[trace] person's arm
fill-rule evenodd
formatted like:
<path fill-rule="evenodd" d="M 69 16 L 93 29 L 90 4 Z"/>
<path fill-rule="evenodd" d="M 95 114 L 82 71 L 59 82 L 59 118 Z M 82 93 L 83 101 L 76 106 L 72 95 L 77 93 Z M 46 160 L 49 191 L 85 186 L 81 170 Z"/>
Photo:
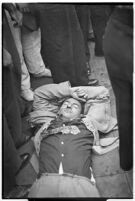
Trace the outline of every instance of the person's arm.
<path fill-rule="evenodd" d="M 72 87 L 72 90 L 77 93 L 78 97 L 83 98 L 87 101 L 90 99 L 100 99 L 104 97 L 108 97 L 109 96 L 109 92 L 108 89 L 103 86 L 93 86 L 95 87 L 89 86 L 81 86 L 77 87 Z"/>
<path fill-rule="evenodd" d="M 64 98 L 70 96 L 71 93 L 70 92 L 71 87 L 69 81 L 58 84 L 50 84 L 44 85 L 38 88 L 34 91 L 34 98 L 33 107 L 34 111 L 30 113 L 30 115 L 29 122 L 34 125 L 38 124 L 42 124 L 41 128 L 39 129 L 34 138 L 34 142 L 37 154 L 39 154 L 40 147 L 40 143 L 42 138 L 41 134 L 43 130 L 49 126 L 51 119 L 53 119 L 57 113 L 59 109 L 59 101 Z"/>
<path fill-rule="evenodd" d="M 54 108 L 58 107 L 65 98 L 70 97 L 74 98 L 81 101 L 85 101 L 85 99 L 78 96 L 78 94 L 75 89 L 71 87 L 70 82 L 66 81 L 58 84 L 51 84 L 42 86 L 36 89 L 34 93 L 34 98 L 33 109 L 35 110 L 43 108 L 45 108 L 45 107 L 50 110 L 50 108 L 53 112 L 53 107 L 51 106 L 54 106 Z"/>
<path fill-rule="evenodd" d="M 85 106 L 85 112 L 93 124 L 97 129 L 99 131 L 103 133 L 107 133 L 116 128 L 117 124 L 117 122 L 116 118 L 112 117 L 111 111 L 110 98 L 109 90 L 103 86 L 102 86 L 95 88 L 95 92 L 93 89 L 91 91 L 89 88 L 88 93 L 88 99 Z M 95 95 L 93 99 L 92 97 L 92 93 Z"/>
<path fill-rule="evenodd" d="M 44 85 L 38 88 L 34 91 L 34 96 L 33 109 L 35 110 L 39 110 L 39 109 L 43 110 L 43 109 L 54 112 L 57 112 L 59 104 L 60 104 L 59 102 L 64 98 L 70 96 L 70 89 L 71 87 L 69 82 L 63 82 L 59 84 L 50 84 Z"/>
<path fill-rule="evenodd" d="M 2 55 L 3 57 L 2 58 L 2 62 L 3 66 L 12 66 L 13 64 L 12 58 L 9 52 L 3 47 Z"/>
<path fill-rule="evenodd" d="M 9 12 L 11 19 L 15 22 L 14 26 L 22 26 L 23 15 L 16 7 L 13 3 L 4 3 L 3 5 L 3 9 L 5 9 Z"/>
<path fill-rule="evenodd" d="M 104 133 L 106 133 L 113 129 L 116 125 L 117 123 L 116 119 L 111 116 L 110 99 L 109 90 L 103 86 L 98 86 L 94 87 L 88 86 L 90 87 L 81 86 L 83 87 L 75 87 L 74 90 L 76 89 L 77 92 L 79 97 L 82 97 L 86 99 L 85 110 L 84 108 L 84 113 L 91 122 L 92 122 L 96 129 Z"/>
<path fill-rule="evenodd" d="M 78 99 L 76 92 L 73 91 L 68 81 L 57 84 L 50 84 L 44 85 L 38 88 L 34 91 L 34 95 L 33 110 L 29 115 L 29 116 L 28 120 L 32 127 L 38 124 L 42 124 L 50 119 L 54 119 L 56 117 L 58 110 L 59 112 L 59 107 L 65 99 L 66 98 L 71 97 L 76 98 Z M 79 101 L 80 99 L 79 97 Z"/>

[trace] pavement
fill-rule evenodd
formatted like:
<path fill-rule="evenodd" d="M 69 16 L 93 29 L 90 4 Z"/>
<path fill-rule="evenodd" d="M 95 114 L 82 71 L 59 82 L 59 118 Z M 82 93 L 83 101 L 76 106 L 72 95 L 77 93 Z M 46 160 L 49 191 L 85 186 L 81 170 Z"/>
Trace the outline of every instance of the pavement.
<path fill-rule="evenodd" d="M 93 153 L 92 158 L 92 164 L 93 172 L 96 182 L 97 188 L 98 188 L 102 198 L 132 198 L 133 194 L 133 170 L 127 171 L 126 172 L 121 169 L 119 163 L 119 148 L 117 148 L 103 155 L 99 156 Z M 116 117 L 115 100 L 115 99 L 108 75 L 105 62 L 104 57 L 96 57 L 94 54 L 94 42 L 89 42 L 89 45 L 91 56 L 90 62 L 91 68 L 92 73 L 91 78 L 95 78 L 99 80 L 99 84 L 103 85 L 109 89 L 110 91 L 111 102 L 112 116 Z M 28 164 L 19 174 L 16 178 L 16 181 L 18 185 L 31 185 L 36 179 L 37 175 L 34 169 L 30 163 L 28 163 Z M 41 78 L 43 79 L 36 78 L 36 84 L 32 84 L 34 83 L 33 78 L 31 78 L 32 86 L 34 90 L 38 85 L 39 87 L 39 83 L 40 81 L 40 85 L 50 83 L 52 83 L 52 79 L 46 78 Z M 118 132 L 117 130 L 108 134 L 108 136 L 118 136 Z M 28 148 L 30 149 L 29 143 L 22 149 L 26 150 Z"/>

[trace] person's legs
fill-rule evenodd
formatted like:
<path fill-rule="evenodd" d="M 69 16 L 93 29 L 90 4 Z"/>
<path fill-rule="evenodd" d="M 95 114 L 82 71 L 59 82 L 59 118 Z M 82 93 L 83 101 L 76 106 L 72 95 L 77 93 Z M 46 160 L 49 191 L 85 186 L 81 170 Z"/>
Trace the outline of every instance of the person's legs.
<path fill-rule="evenodd" d="M 68 5 L 62 5 L 54 4 L 56 5 L 41 4 L 43 5 L 39 5 L 38 9 L 40 14 L 40 18 L 41 38 L 42 50 L 41 50 L 44 61 L 50 68 L 52 73 L 52 77 L 55 83 L 58 83 L 69 80 L 72 84 L 76 84 L 76 79 L 74 63 L 73 56 L 72 40 L 71 35 L 72 35 L 69 27 L 69 23 L 68 11 L 66 10 L 67 6 Z"/>
<path fill-rule="evenodd" d="M 90 58 L 90 53 L 88 45 L 88 41 L 89 25 L 89 10 L 88 5 L 76 4 L 75 7 L 77 15 L 80 25 L 83 35 L 85 44 L 85 51 L 86 57 L 86 61 L 89 62 Z"/>
<path fill-rule="evenodd" d="M 88 5 L 76 4 L 75 3 L 75 8 L 79 22 L 80 23 L 81 31 L 82 31 L 85 45 L 85 49 L 86 61 L 86 65 L 88 74 L 89 76 L 91 72 L 90 63 L 89 65 L 90 56 L 90 52 L 88 44 L 88 40 L 89 26 L 89 10 Z"/>
<path fill-rule="evenodd" d="M 72 46 L 73 50 L 73 58 L 75 71 L 77 82 L 76 86 L 85 85 L 95 85 L 99 82 L 95 79 L 89 80 L 87 70 L 86 60 L 87 62 L 85 51 L 85 46 L 83 34 L 81 30 L 81 29 L 78 18 L 76 12 L 75 8 L 73 5 L 71 8 L 69 4 L 68 8 L 68 12 L 69 22 L 69 29 L 71 33 Z"/>
<path fill-rule="evenodd" d="M 22 47 L 21 40 L 21 31 L 19 27 L 15 27 L 13 26 L 13 22 L 10 17 L 8 13 L 9 12 L 6 12 L 8 20 L 9 25 L 12 33 L 13 39 L 14 37 L 15 44 L 17 48 L 19 54 L 21 66 L 21 89 L 22 93 L 21 94 L 23 98 L 29 101 L 32 101 L 33 99 L 33 93 L 31 89 L 30 88 L 30 76 L 26 65 L 24 60 Z"/>
<path fill-rule="evenodd" d="M 25 61 L 29 72 L 34 75 L 39 77 L 42 76 L 47 76 L 51 77 L 51 73 L 49 69 L 46 68 L 40 53 L 41 47 L 41 34 L 40 29 L 33 31 L 29 31 L 27 28 L 23 27 L 22 28 L 21 34 L 22 44 L 23 52 Z"/>
<path fill-rule="evenodd" d="M 110 20 L 107 27 L 104 39 L 104 53 L 108 71 L 116 99 L 116 104 L 118 123 L 119 128 L 120 146 L 120 151 L 119 149 L 120 157 L 120 165 L 122 169 L 127 170 L 131 169 L 133 164 L 133 88 L 132 84 L 133 64 L 133 31 L 132 27 L 125 25 L 118 21 L 120 20 L 111 19 Z"/>
<path fill-rule="evenodd" d="M 2 98 L 3 108 L 8 124 L 10 131 L 11 134 L 14 141 L 16 147 L 18 147 L 22 145 L 25 141 L 25 136 L 22 132 L 22 128 L 21 115 L 19 104 L 17 98 L 17 94 L 14 81 L 14 75 L 12 67 L 4 66 L 3 73 L 3 83 L 2 81 L 3 87 L 3 94 Z"/>
<path fill-rule="evenodd" d="M 8 125 L 7 120 L 4 114 L 3 119 L 3 139 L 2 137 L 3 145 L 3 179 L 4 183 L 3 188 L 3 195 L 4 197 L 7 196 L 10 191 L 14 187 L 15 183 L 15 175 L 17 171 L 21 165 L 21 160 L 16 148 L 15 147 L 10 131 Z"/>
<path fill-rule="evenodd" d="M 88 78 L 86 66 L 86 62 L 84 42 L 83 37 L 78 20 L 75 9 L 73 5 L 57 4 L 50 5 L 46 4 L 40 4 L 37 8 L 39 12 L 40 23 L 42 43 L 42 54 L 44 61 L 50 68 L 52 73 L 52 77 L 55 83 L 58 83 L 69 80 L 72 86 L 81 85 L 88 85 L 89 80 Z"/>
<path fill-rule="evenodd" d="M 37 198 L 54 197 L 52 198 L 61 197 L 100 197 L 100 194 L 96 186 L 97 185 L 92 184 L 90 180 L 88 178 L 71 174 L 66 173 L 63 175 L 58 174 L 54 173 L 45 173 L 35 182 L 34 183 L 31 188 L 28 195 L 28 198 Z"/>
<path fill-rule="evenodd" d="M 118 122 L 119 129 L 120 145 L 120 151 L 119 149 L 120 155 L 120 163 L 121 167 L 125 170 L 130 170 L 133 165 L 133 103 L 132 84 L 128 83 L 128 82 L 112 78 L 111 80 L 113 89 L 115 94 L 116 100 L 116 107 Z"/>
<path fill-rule="evenodd" d="M 103 46 L 102 41 L 103 43 L 103 37 L 105 30 L 105 29 L 109 15 L 109 7 L 108 7 L 104 5 L 90 5 L 91 18 L 92 24 L 95 40 L 95 55 L 98 56 L 102 56 L 104 55 L 103 50 Z"/>

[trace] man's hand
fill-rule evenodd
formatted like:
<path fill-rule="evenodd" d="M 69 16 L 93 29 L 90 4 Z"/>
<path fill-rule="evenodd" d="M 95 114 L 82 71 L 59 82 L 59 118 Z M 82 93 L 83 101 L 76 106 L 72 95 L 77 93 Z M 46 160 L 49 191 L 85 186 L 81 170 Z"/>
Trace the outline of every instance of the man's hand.
<path fill-rule="evenodd" d="M 22 20 L 23 16 L 21 12 L 17 9 L 13 3 L 4 3 L 3 5 L 4 9 L 5 9 L 9 12 L 11 19 L 15 22 L 14 26 L 21 26 L 22 24 Z"/>
<path fill-rule="evenodd" d="M 17 26 L 22 26 L 22 23 L 23 15 L 20 11 L 16 9 L 17 10 L 15 10 L 12 12 L 10 12 L 11 19 L 16 22 L 14 24 L 15 28 Z"/>
<path fill-rule="evenodd" d="M 4 48 L 3 49 L 3 66 L 7 66 L 12 65 L 12 58 L 9 52 Z"/>
<path fill-rule="evenodd" d="M 76 99 L 81 101 L 86 102 L 88 96 L 85 92 L 81 87 L 72 87 L 71 90 L 71 96 Z"/>

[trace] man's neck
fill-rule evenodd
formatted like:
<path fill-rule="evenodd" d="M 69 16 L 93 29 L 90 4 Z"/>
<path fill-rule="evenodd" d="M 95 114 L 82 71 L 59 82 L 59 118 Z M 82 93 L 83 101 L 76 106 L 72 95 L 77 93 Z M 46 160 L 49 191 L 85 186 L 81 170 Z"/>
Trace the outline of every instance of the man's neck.
<path fill-rule="evenodd" d="M 66 123 L 73 121 L 72 120 L 61 115 L 58 115 L 58 119 L 59 119 Z"/>
<path fill-rule="evenodd" d="M 77 117 L 79 118 L 71 119 L 67 118 L 61 115 L 59 115 L 58 114 L 57 119 L 61 120 L 63 123 L 70 123 L 71 122 L 72 123 L 73 122 L 81 119 L 81 116 Z"/>

